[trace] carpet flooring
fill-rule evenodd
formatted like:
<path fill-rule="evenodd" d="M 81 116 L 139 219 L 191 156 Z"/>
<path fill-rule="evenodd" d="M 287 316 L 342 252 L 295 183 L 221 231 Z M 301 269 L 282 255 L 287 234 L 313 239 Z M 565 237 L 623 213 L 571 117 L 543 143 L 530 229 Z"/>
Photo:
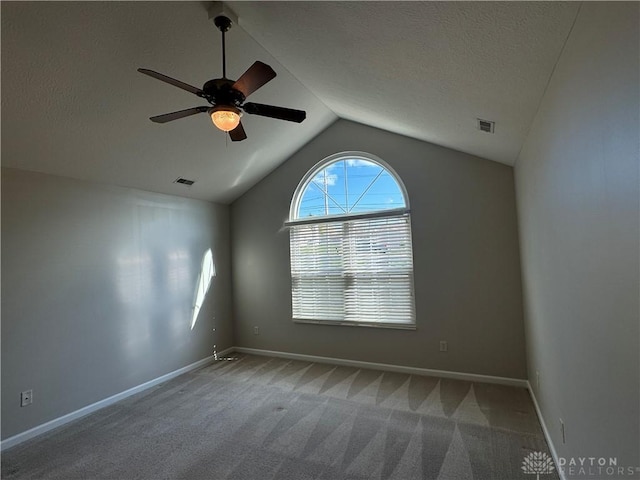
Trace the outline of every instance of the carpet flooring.
<path fill-rule="evenodd" d="M 236 359 L 222 361 L 186 374 L 3 452 L 1 473 L 3 479 L 70 479 L 307 480 L 405 480 L 422 479 L 445 480 L 535 479 L 521 469 L 524 457 L 533 451 L 549 453 L 528 392 L 521 388 L 240 354 Z M 546 480 L 557 480 L 556 472 L 540 476 Z"/>

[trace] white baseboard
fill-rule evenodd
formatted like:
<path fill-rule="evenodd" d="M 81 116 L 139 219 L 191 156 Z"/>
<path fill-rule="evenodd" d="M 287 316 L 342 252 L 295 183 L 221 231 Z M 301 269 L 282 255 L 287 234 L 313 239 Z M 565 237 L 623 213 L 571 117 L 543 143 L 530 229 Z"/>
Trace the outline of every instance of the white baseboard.
<path fill-rule="evenodd" d="M 566 480 L 565 472 L 559 468 L 559 458 L 556 451 L 554 444 L 548 430 L 540 408 L 531 384 L 527 380 L 527 387 L 529 391 L 531 397 L 540 423 L 547 443 L 555 464 L 560 480 Z"/>
<path fill-rule="evenodd" d="M 130 396 L 167 381 L 183 374 L 214 362 L 215 360 L 214 356 L 210 356 L 181 368 L 134 387 L 89 405 L 70 413 L 3 440 L 0 444 L 0 451 L 10 448 L 30 439 L 89 414 L 113 404 Z M 216 353 L 218 356 L 225 355 L 232 352 L 235 349 L 232 347 Z"/>
<path fill-rule="evenodd" d="M 489 383 L 528 388 L 528 380 L 520 379 L 450 371 L 438 370 L 387 364 L 319 356 L 258 349 L 243 347 L 234 347 L 233 350 L 237 352 L 258 355 L 330 364 L 395 372 L 428 376 L 432 376 L 477 382 Z"/>

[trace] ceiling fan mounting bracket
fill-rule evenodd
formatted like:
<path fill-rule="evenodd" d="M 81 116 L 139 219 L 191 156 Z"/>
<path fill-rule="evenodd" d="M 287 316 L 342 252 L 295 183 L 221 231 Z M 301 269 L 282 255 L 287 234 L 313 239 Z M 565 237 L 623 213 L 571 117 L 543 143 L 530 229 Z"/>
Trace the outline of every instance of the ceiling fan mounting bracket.
<path fill-rule="evenodd" d="M 218 16 L 214 18 L 214 23 L 218 29 L 222 32 L 226 32 L 231 28 L 232 22 L 227 16 L 223 15 Z"/>
<path fill-rule="evenodd" d="M 221 1 L 214 1 L 210 2 L 210 6 L 208 9 L 208 19 L 215 22 L 215 18 L 220 16 L 224 16 L 230 19 L 233 24 L 239 25 L 239 19 L 237 14 L 227 5 Z"/>

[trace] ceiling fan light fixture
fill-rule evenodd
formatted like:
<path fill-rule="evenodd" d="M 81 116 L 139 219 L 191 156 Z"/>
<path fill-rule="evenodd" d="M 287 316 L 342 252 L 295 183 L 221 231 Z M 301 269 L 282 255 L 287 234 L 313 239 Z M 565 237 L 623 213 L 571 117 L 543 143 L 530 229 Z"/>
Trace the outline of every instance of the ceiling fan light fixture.
<path fill-rule="evenodd" d="M 239 124 L 242 113 L 239 109 L 232 106 L 217 106 L 209 110 L 209 111 L 213 124 L 219 129 L 225 132 L 233 131 Z"/>

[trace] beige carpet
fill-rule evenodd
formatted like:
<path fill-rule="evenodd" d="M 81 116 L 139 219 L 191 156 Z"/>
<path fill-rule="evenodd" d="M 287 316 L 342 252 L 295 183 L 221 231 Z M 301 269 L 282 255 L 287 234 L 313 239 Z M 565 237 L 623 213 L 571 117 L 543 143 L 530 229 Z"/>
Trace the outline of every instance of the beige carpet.
<path fill-rule="evenodd" d="M 241 355 L 235 360 L 223 361 L 182 376 L 2 453 L 2 479 L 108 479 L 307 480 L 369 479 L 508 480 L 537 478 L 522 471 L 523 458 L 531 452 L 549 453 L 530 398 L 526 389 L 429 377 L 245 355 Z M 539 476 L 547 480 L 557 480 L 556 472 Z"/>

